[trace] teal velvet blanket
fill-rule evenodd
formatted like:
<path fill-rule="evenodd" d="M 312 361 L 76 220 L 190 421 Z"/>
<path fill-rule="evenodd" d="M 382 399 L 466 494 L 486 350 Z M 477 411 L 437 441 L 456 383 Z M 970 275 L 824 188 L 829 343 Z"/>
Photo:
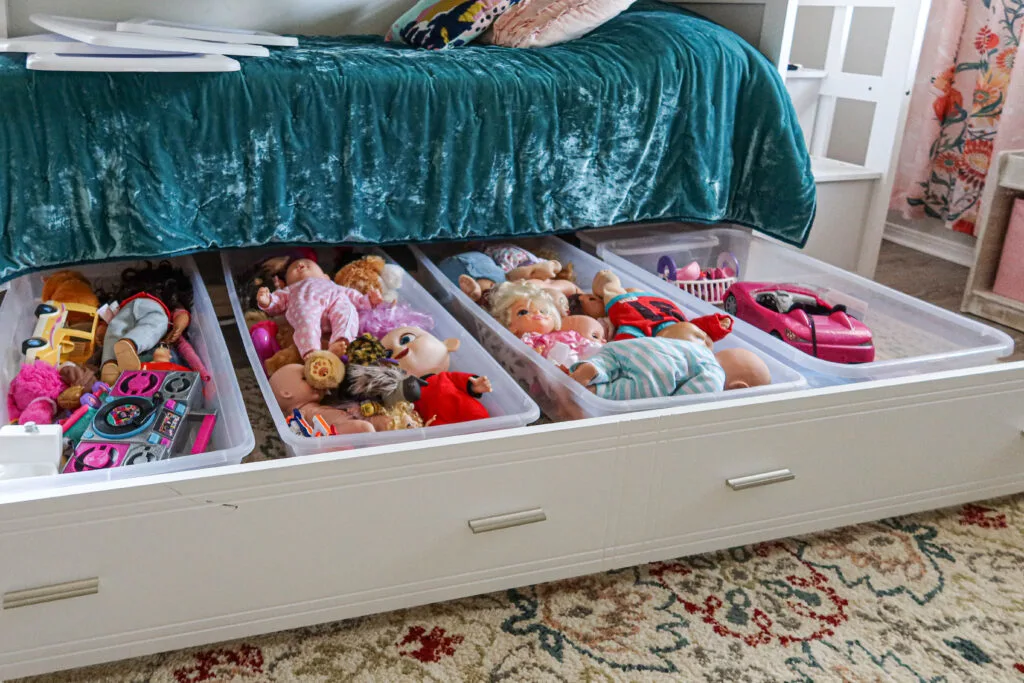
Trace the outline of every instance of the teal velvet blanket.
<path fill-rule="evenodd" d="M 385 43 L 378 37 L 304 38 L 299 49 L 277 50 L 267 59 L 244 59 L 241 73 L 204 75 L 47 73 L 26 71 L 23 56 L 0 56 L 0 281 L 40 268 L 88 261 L 181 254 L 201 250 L 281 243 L 374 244 L 531 235 L 628 222 L 672 219 L 739 223 L 800 246 L 806 239 L 816 202 L 809 158 L 784 85 L 770 63 L 740 38 L 708 21 L 668 5 L 645 0 L 585 38 L 552 48 L 529 50 L 477 46 L 434 52 Z"/>

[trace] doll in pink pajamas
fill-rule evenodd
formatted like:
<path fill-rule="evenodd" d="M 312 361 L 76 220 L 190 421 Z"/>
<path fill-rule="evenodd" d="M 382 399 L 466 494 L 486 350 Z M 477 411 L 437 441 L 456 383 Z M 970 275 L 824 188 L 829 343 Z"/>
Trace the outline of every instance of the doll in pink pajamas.
<path fill-rule="evenodd" d="M 357 291 L 334 283 L 323 271 L 315 261 L 300 258 L 289 264 L 285 274 L 286 287 L 271 293 L 268 288 L 260 288 L 257 294 L 257 303 L 259 308 L 270 315 L 284 314 L 287 321 L 294 328 L 294 342 L 302 358 L 306 358 L 312 352 L 321 350 L 321 337 L 324 330 L 330 330 L 330 350 L 340 356 L 345 353 L 348 341 L 358 337 L 359 310 L 368 310 L 382 302 L 382 295 L 377 290 L 364 295 Z"/>

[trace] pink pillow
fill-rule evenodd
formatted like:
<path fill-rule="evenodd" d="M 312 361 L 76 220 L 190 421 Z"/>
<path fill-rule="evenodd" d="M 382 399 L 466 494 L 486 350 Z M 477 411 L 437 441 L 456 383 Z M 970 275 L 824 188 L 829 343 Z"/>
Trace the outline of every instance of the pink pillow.
<path fill-rule="evenodd" d="M 500 16 L 494 23 L 486 42 L 508 47 L 545 47 L 582 37 L 613 18 L 629 7 L 635 0 L 524 0 Z"/>

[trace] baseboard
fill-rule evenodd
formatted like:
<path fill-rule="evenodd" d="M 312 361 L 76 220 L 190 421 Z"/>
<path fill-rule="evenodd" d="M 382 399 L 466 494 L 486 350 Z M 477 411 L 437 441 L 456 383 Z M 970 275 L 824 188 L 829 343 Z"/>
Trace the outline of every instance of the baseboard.
<path fill-rule="evenodd" d="M 974 261 L 974 247 L 957 242 L 953 239 L 933 234 L 891 222 L 886 222 L 883 239 L 966 267 L 972 266 Z"/>

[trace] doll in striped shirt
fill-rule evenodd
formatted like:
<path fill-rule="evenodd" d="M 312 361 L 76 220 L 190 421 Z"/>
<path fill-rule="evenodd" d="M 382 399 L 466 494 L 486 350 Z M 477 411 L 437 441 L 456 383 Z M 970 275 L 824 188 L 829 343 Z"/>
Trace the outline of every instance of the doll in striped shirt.
<path fill-rule="evenodd" d="M 585 361 L 574 364 L 571 369 L 571 377 L 600 397 L 615 400 L 625 400 L 720 392 L 725 389 L 726 373 L 712 351 L 710 338 L 703 330 L 689 323 L 677 323 L 657 337 L 637 337 L 609 343 Z"/>

